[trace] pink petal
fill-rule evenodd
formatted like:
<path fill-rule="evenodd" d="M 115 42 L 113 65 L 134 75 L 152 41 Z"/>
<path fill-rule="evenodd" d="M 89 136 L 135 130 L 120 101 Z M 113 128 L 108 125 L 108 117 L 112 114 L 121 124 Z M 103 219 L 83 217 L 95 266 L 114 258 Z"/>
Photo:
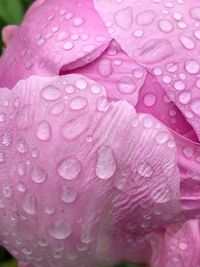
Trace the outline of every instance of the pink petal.
<path fill-rule="evenodd" d="M 180 213 L 179 196 L 179 175 L 176 159 L 176 148 L 173 138 L 167 128 L 150 115 L 141 114 L 137 115 L 133 107 L 125 101 L 108 102 L 103 88 L 95 82 L 80 75 L 73 74 L 65 76 L 46 78 L 34 76 L 28 79 L 18 82 L 13 90 L 1 89 L 0 124 L 1 141 L 0 146 L 0 158 L 1 170 L 0 189 L 2 193 L 0 200 L 0 243 L 8 249 L 23 264 L 29 264 L 35 267 L 39 264 L 46 267 L 53 266 L 78 266 L 82 264 L 89 266 L 111 265 L 122 260 L 140 261 L 144 262 L 149 260 L 150 252 L 143 235 L 155 229 L 160 229 L 163 225 L 172 221 Z"/>
<path fill-rule="evenodd" d="M 198 142 L 198 138 L 192 127 L 190 125 L 180 111 L 169 98 L 165 90 L 161 86 L 160 84 L 154 76 L 148 73 L 147 77 L 143 86 L 140 91 L 139 96 L 138 102 L 136 108 L 137 112 L 141 112 L 151 114 L 163 123 L 170 129 L 190 139 L 194 141 Z"/>
<path fill-rule="evenodd" d="M 200 226 L 198 220 L 191 220 L 182 225 L 173 226 L 167 230 L 163 238 L 157 235 L 150 234 L 148 238 L 153 250 L 153 254 L 150 266 L 155 267 L 180 267 L 199 266 L 200 262 L 200 253 L 199 255 L 200 247 Z"/>
<path fill-rule="evenodd" d="M 109 99 L 114 100 L 126 100 L 134 106 L 137 104 L 139 92 L 144 83 L 146 77 L 146 73 L 145 69 L 137 65 L 120 47 L 117 42 L 113 41 L 106 50 L 101 56 L 91 63 L 78 69 L 74 69 L 71 73 L 79 73 L 84 75 L 96 81 L 106 88 L 106 91 Z M 61 69 L 61 74 L 70 73 L 69 71 L 65 71 L 65 69 Z"/>
<path fill-rule="evenodd" d="M 19 26 L 15 25 L 9 25 L 5 27 L 4 27 L 2 31 L 2 35 L 3 41 L 5 45 L 5 46 L 9 46 L 8 45 L 12 39 L 15 33 Z"/>
<path fill-rule="evenodd" d="M 110 36 L 107 34 L 103 23 L 96 12 L 93 6 L 92 0 L 83 0 L 81 3 L 77 1 L 52 0 L 46 1 L 37 1 L 31 9 L 8 47 L 0 60 L 0 86 L 6 86 L 10 88 L 19 80 L 30 76 L 36 74 L 43 76 L 49 76 L 59 74 L 61 67 L 65 66 L 70 69 L 82 66 L 92 61 L 100 55 L 106 48 L 110 41 Z"/>
<path fill-rule="evenodd" d="M 198 75 L 200 72 L 200 63 L 199 59 L 200 41 L 199 20 L 200 6 L 198 0 L 169 2 L 146 0 L 140 1 L 134 1 L 130 0 L 124 1 L 114 1 L 94 0 L 95 5 L 106 25 L 110 34 L 118 41 L 124 51 L 138 63 L 147 67 L 157 78 L 160 83 L 166 90 L 169 97 L 181 111 L 185 117 L 192 126 L 200 138 L 200 125 L 199 121 L 200 115 L 200 99 L 199 95 L 200 85 L 200 81 Z"/>

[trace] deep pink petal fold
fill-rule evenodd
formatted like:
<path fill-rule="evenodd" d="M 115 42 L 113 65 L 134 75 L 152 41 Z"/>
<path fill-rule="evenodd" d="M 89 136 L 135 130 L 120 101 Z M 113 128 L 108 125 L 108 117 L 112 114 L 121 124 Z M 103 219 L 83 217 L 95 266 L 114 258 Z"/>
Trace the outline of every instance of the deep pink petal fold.
<path fill-rule="evenodd" d="M 165 2 L 166 1 L 149 0 L 135 1 L 137 0 L 115 1 L 94 0 L 96 8 L 104 21 L 110 35 L 118 41 L 124 51 L 138 63 L 148 68 L 157 78 L 160 83 L 166 90 L 169 97 L 181 111 L 200 138 L 200 79 L 199 80 L 200 68 L 199 54 L 200 46 L 200 32 L 199 27 L 200 15 L 200 5 L 198 0 Z"/>
<path fill-rule="evenodd" d="M 93 6 L 92 0 L 75 1 L 55 0 L 50 0 L 46 1 L 36 1 L 25 17 L 24 21 L 17 31 L 8 47 L 4 53 L 0 60 L 0 87 L 6 86 L 11 88 L 20 80 L 35 74 L 43 76 L 50 76 L 59 74 L 60 70 L 64 65 L 66 69 L 71 69 L 82 66 L 92 61 L 100 55 L 105 49 L 109 43 L 111 38 L 108 34 L 102 21 Z"/>
<path fill-rule="evenodd" d="M 59 77 L 43 78 L 34 76 L 26 80 L 20 81 L 12 90 L 1 88 L 0 125 L 0 162 L 1 166 L 0 179 L 0 243 L 4 246 L 23 264 L 33 267 L 43 266 L 48 267 L 54 266 L 59 267 L 68 266 L 94 266 L 111 265 L 124 260 L 142 262 L 148 262 L 151 257 L 151 251 L 149 245 L 143 237 L 147 233 L 163 229 L 163 225 L 168 224 L 179 216 L 180 210 L 180 181 L 176 155 L 176 145 L 172 136 L 165 126 L 150 115 L 137 114 L 134 108 L 125 101 L 108 102 L 104 88 L 94 81 L 81 75 L 73 74 Z"/>

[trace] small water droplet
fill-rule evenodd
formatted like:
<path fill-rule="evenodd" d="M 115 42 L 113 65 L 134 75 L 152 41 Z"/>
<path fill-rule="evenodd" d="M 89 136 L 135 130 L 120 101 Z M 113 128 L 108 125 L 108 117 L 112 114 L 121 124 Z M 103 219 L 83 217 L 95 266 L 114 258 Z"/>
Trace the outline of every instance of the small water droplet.
<path fill-rule="evenodd" d="M 72 99 L 69 103 L 69 108 L 72 110 L 79 110 L 84 109 L 87 105 L 87 99 L 83 97 L 79 96 L 80 97 L 76 97 Z"/>
<path fill-rule="evenodd" d="M 147 25 L 151 24 L 154 20 L 156 16 L 156 13 L 150 10 L 147 10 L 143 12 L 137 14 L 136 19 L 136 23 L 139 25 Z"/>
<path fill-rule="evenodd" d="M 165 19 L 161 19 L 158 23 L 159 27 L 162 32 L 167 33 L 171 32 L 173 29 L 173 25 L 169 20 Z"/>
<path fill-rule="evenodd" d="M 77 80 L 75 84 L 78 89 L 82 90 L 86 89 L 88 85 L 86 80 L 83 78 L 81 78 Z"/>
<path fill-rule="evenodd" d="M 20 140 L 17 145 L 17 151 L 22 154 L 27 152 L 28 148 L 27 144 L 25 140 Z"/>
<path fill-rule="evenodd" d="M 183 36 L 180 37 L 180 41 L 181 43 L 186 49 L 191 50 L 195 48 L 195 44 L 192 39 L 186 36 L 181 35 Z"/>
<path fill-rule="evenodd" d="M 190 9 L 190 14 L 193 19 L 200 20 L 200 6 L 196 6 L 196 7 Z"/>
<path fill-rule="evenodd" d="M 190 74 L 196 74 L 198 73 L 200 69 L 200 65 L 199 65 L 198 61 L 193 59 L 191 60 L 189 60 L 189 59 L 185 61 L 185 70 Z"/>
<path fill-rule="evenodd" d="M 143 101 L 145 105 L 145 106 L 150 107 L 154 106 L 157 100 L 157 98 L 155 94 L 151 93 L 148 93 L 144 96 Z"/>
<path fill-rule="evenodd" d="M 160 132 L 156 135 L 156 140 L 158 144 L 163 144 L 167 142 L 169 138 L 169 136 L 167 132 L 162 132 L 164 131 Z"/>
<path fill-rule="evenodd" d="M 150 178 L 153 172 L 153 169 L 152 168 L 148 162 L 142 162 L 144 163 L 140 163 L 137 168 L 137 171 L 141 176 L 146 177 L 148 178 L 149 176 Z"/>
<path fill-rule="evenodd" d="M 130 94 L 134 93 L 137 88 L 135 83 L 133 79 L 129 77 L 123 77 L 118 83 L 118 90 L 123 94 Z"/>
<path fill-rule="evenodd" d="M 34 182 L 38 183 L 42 183 L 46 181 L 47 177 L 47 175 L 43 168 L 39 166 L 36 166 L 32 168 L 31 173 L 31 178 Z"/>
<path fill-rule="evenodd" d="M 101 60 L 100 61 L 98 65 L 98 71 L 101 76 L 106 77 L 110 76 L 111 75 L 113 70 L 112 67 L 112 63 L 110 59 L 106 58 Z"/>
<path fill-rule="evenodd" d="M 115 22 L 121 29 L 125 30 L 129 30 L 131 27 L 133 22 L 133 18 L 132 9 L 129 7 L 122 9 L 116 12 L 114 16 Z"/>

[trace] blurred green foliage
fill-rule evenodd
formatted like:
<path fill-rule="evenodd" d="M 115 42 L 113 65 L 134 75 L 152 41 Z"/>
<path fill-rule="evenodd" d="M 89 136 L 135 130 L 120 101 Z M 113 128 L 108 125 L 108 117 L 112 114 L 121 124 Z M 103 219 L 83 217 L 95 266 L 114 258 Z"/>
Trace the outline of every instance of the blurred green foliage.
<path fill-rule="evenodd" d="M 24 14 L 30 4 L 31 4 L 32 0 L 0 0 L 0 33 L 2 29 L 5 25 L 12 24 L 19 24 L 22 20 Z M 1 247 L 0 248 L 0 267 L 17 267 L 17 263 L 6 250 Z M 139 267 L 139 265 L 132 264 L 126 263 L 128 264 L 122 264 L 117 267 Z M 2 38 L 0 38 L 0 54 L 3 48 Z"/>

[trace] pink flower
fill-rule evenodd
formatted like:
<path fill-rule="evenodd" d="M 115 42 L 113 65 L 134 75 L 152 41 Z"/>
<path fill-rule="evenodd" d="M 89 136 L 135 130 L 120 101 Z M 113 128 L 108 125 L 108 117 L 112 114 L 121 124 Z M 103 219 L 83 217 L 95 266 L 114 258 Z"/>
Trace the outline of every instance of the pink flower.
<path fill-rule="evenodd" d="M 197 0 L 183 1 L 139 0 L 72 0 L 37 0 L 30 8 L 21 26 L 3 32 L 5 42 L 9 44 L 0 60 L 0 83 L 1 89 L 0 122 L 1 141 L 0 146 L 0 242 L 19 260 L 20 264 L 32 267 L 53 267 L 80 266 L 84 267 L 113 265 L 123 261 L 146 263 L 153 267 L 200 267 L 199 229 L 200 157 L 200 61 L 199 57 L 200 45 L 200 6 Z"/>

